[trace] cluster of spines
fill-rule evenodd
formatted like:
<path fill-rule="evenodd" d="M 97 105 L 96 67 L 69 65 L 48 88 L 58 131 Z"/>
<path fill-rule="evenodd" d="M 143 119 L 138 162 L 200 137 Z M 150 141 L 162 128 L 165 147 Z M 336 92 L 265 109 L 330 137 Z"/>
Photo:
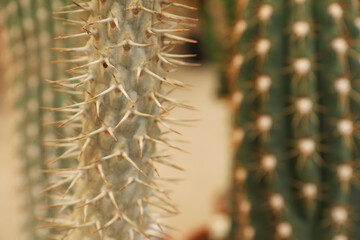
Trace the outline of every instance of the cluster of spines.
<path fill-rule="evenodd" d="M 350 216 L 350 209 L 357 210 L 358 190 L 355 185 L 357 168 L 356 161 L 358 156 L 357 121 L 358 95 L 356 81 L 358 74 L 358 26 L 357 4 L 352 1 L 321 1 L 293 0 L 291 1 L 247 1 L 239 5 L 242 10 L 233 30 L 234 54 L 229 64 L 228 73 L 229 87 L 232 91 L 232 101 L 236 114 L 234 136 L 234 144 L 237 148 L 234 178 L 233 216 L 234 222 L 231 237 L 245 239 L 264 239 L 270 236 L 274 239 L 324 239 L 345 240 L 356 238 L 358 234 L 354 228 L 355 219 Z"/>
<path fill-rule="evenodd" d="M 180 59 L 194 56 L 190 54 L 174 54 L 170 53 L 176 44 L 195 41 L 176 34 L 187 31 L 196 19 L 180 16 L 172 12 L 176 8 L 193 9 L 194 8 L 172 1 L 96 0 L 80 3 L 73 1 L 73 5 L 66 6 L 54 14 L 59 15 L 66 14 L 72 18 L 56 17 L 64 22 L 78 27 L 83 32 L 59 37 L 69 39 L 84 39 L 88 41 L 82 46 L 55 49 L 61 52 L 68 52 L 76 55 L 65 61 L 76 65 L 66 71 L 72 75 L 67 78 L 49 81 L 73 97 L 71 103 L 64 107 L 50 109 L 69 114 L 67 118 L 60 122 L 59 126 L 70 125 L 76 130 L 75 135 L 57 140 L 50 140 L 46 143 L 66 150 L 52 162 L 70 158 L 78 161 L 79 165 L 74 168 L 48 170 L 52 174 L 62 179 L 50 184 L 43 192 L 56 191 L 51 196 L 56 202 L 48 206 L 57 208 L 56 213 L 44 227 L 54 228 L 59 231 L 53 238 L 88 239 L 129 239 L 161 238 L 167 226 L 160 219 L 177 213 L 178 209 L 170 200 L 168 192 L 162 189 L 161 179 L 155 165 L 162 164 L 179 169 L 167 156 L 156 152 L 156 144 L 177 149 L 165 135 L 169 133 L 178 133 L 170 124 L 183 122 L 168 116 L 169 112 L 176 107 L 193 109 L 193 107 L 175 100 L 168 96 L 175 88 L 187 88 L 182 82 L 166 77 L 166 73 L 180 66 L 193 65 Z M 78 14 L 89 15 L 78 20 Z"/>

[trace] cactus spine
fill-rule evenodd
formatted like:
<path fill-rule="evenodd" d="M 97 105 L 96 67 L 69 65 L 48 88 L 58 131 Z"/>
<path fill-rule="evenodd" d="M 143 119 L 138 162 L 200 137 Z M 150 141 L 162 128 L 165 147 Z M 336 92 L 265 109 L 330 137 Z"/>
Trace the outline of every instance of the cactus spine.
<path fill-rule="evenodd" d="M 51 49 L 54 45 L 52 38 L 55 33 L 55 24 L 51 17 L 53 2 L 44 0 L 13 0 L 1 2 L 0 7 L 2 22 L 5 32 L 6 45 L 10 50 L 10 59 L 6 59 L 7 65 L 7 81 L 13 94 L 9 94 L 15 106 L 14 112 L 16 115 L 18 142 L 17 150 L 21 168 L 22 179 L 21 188 L 22 209 L 24 214 L 20 219 L 24 219 L 22 234 L 24 239 L 44 239 L 45 232 L 38 232 L 39 219 L 48 216 L 48 211 L 42 209 L 43 205 L 47 203 L 45 199 L 40 197 L 39 193 L 45 186 L 48 177 L 40 172 L 45 168 L 45 159 L 50 158 L 54 150 L 45 149 L 42 142 L 45 137 L 54 133 L 54 128 L 49 127 L 44 128 L 45 122 L 52 122 L 56 120 L 56 115 L 52 112 L 44 112 L 40 106 L 59 104 L 61 100 L 60 94 L 52 92 L 45 79 L 58 78 L 57 66 L 51 65 L 51 60 L 55 58 L 54 53 Z"/>
<path fill-rule="evenodd" d="M 360 238 L 358 223 L 360 189 L 357 183 L 359 175 L 359 86 L 358 81 L 360 70 L 358 59 L 360 52 L 358 2 L 349 0 L 249 0 L 238 2 L 239 15 L 233 30 L 235 39 L 234 53 L 228 69 L 229 85 L 232 90 L 232 101 L 235 111 L 234 144 L 237 148 L 234 174 L 233 223 L 230 239 L 248 240 L 253 239 L 304 239 L 351 240 Z"/>
<path fill-rule="evenodd" d="M 179 81 L 165 77 L 167 71 L 174 67 L 187 64 L 178 58 L 190 56 L 169 53 L 175 44 L 191 40 L 173 34 L 185 31 L 189 21 L 196 20 L 171 13 L 171 9 L 178 8 L 192 9 L 193 8 L 171 1 L 149 0 L 93 0 L 86 3 L 76 3 L 72 6 L 68 6 L 56 14 L 68 14 L 71 18 L 64 19 L 64 22 L 79 26 L 84 32 L 65 37 L 77 39 L 86 38 L 86 45 L 58 49 L 59 51 L 75 53 L 76 57 L 67 61 L 76 63 L 85 59 L 85 63 L 81 62 L 67 71 L 73 76 L 67 79 L 55 80 L 54 84 L 61 86 L 69 93 L 74 93 L 80 100 L 55 110 L 74 113 L 65 121 L 78 129 L 77 135 L 58 140 L 49 141 L 60 147 L 65 147 L 67 154 L 58 158 L 73 158 L 78 160 L 78 167 L 71 169 L 56 169 L 51 172 L 64 178 L 49 186 L 45 191 L 65 186 L 64 190 L 57 196 L 53 196 L 57 202 L 52 206 L 61 207 L 48 226 L 64 232 L 53 238 L 64 237 L 72 239 L 143 239 L 152 237 L 161 238 L 164 225 L 159 221 L 160 217 L 174 214 L 178 211 L 168 198 L 168 194 L 161 186 L 161 178 L 157 175 L 156 164 L 161 163 L 172 166 L 168 159 L 156 151 L 156 143 L 177 149 L 162 135 L 166 132 L 176 132 L 168 124 L 176 121 L 167 115 L 173 107 L 190 107 L 172 99 L 167 94 L 174 88 L 186 86 Z M 72 16 L 80 13 L 88 13 L 88 20 L 80 21 Z"/>

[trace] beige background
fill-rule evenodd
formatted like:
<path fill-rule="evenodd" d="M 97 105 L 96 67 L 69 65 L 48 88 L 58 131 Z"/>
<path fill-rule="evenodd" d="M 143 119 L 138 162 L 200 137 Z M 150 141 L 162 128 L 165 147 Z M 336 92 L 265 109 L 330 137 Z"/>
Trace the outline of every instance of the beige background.
<path fill-rule="evenodd" d="M 213 214 L 214 204 L 216 197 L 225 191 L 229 181 L 230 153 L 228 138 L 230 122 L 226 103 L 216 98 L 216 73 L 209 65 L 196 68 L 184 69 L 174 73 L 174 78 L 181 80 L 192 85 L 190 90 L 180 90 L 175 93 L 176 99 L 185 100 L 199 109 L 199 111 L 178 110 L 172 115 L 182 118 L 200 119 L 194 123 L 195 127 L 178 129 L 184 136 L 180 139 L 189 141 L 189 143 L 179 144 L 190 153 L 173 152 L 175 161 L 187 170 L 183 172 L 175 171 L 166 168 L 159 169 L 161 175 L 185 179 L 185 180 L 170 187 L 173 189 L 172 198 L 177 203 L 182 213 L 172 218 L 170 224 L 180 231 L 171 232 L 175 239 L 184 239 L 190 232 L 207 223 Z M 0 181 L 1 185 L 0 192 L 0 240 L 15 240 L 20 239 L 19 227 L 21 220 L 19 184 L 20 175 L 17 162 L 15 158 L 14 137 L 11 124 L 13 118 L 8 108 L 9 103 L 1 101 L 0 106 Z"/>

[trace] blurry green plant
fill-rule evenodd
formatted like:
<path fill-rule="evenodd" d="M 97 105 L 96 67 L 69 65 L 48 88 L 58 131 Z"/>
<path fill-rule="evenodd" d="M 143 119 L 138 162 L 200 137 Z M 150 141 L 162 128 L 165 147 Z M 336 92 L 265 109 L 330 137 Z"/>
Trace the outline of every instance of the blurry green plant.
<path fill-rule="evenodd" d="M 0 18 L 2 29 L 2 37 L 6 43 L 2 50 L 2 62 L 5 76 L 2 80 L 9 86 L 8 94 L 13 105 L 12 111 L 15 115 L 17 140 L 16 152 L 19 159 L 21 170 L 20 194 L 21 198 L 22 239 L 45 239 L 49 232 L 45 230 L 39 230 L 38 226 L 41 221 L 49 217 L 51 211 L 45 208 L 51 201 L 39 195 L 50 180 L 48 176 L 41 171 L 47 168 L 46 162 L 56 160 L 57 156 L 61 151 L 45 147 L 43 143 L 44 139 L 56 139 L 56 132 L 63 132 L 56 127 L 60 118 L 59 113 L 42 109 L 42 107 L 60 105 L 65 97 L 59 92 L 53 90 L 45 80 L 61 78 L 65 73 L 65 65 L 55 65 L 50 62 L 55 59 L 61 60 L 61 56 L 51 49 L 56 46 L 61 47 L 65 42 L 54 41 L 54 37 L 60 32 L 65 33 L 68 29 L 62 23 L 53 19 L 52 14 L 53 9 L 59 9 L 66 0 L 49 1 L 45 0 L 6 0 L 0 2 Z M 55 166 L 62 165 L 54 161 Z"/>
<path fill-rule="evenodd" d="M 320 240 L 349 240 L 360 239 L 359 219 L 360 209 L 360 191 L 359 187 L 360 173 L 359 150 L 360 86 L 359 82 L 360 72 L 360 40 L 359 36 L 360 22 L 357 1 L 347 0 L 246 0 L 233 2 L 238 10 L 231 35 L 232 55 L 227 67 L 227 78 L 234 115 L 233 145 L 236 149 L 234 167 L 234 179 L 232 193 L 232 229 L 228 239 L 255 240 L 274 239 Z"/>
<path fill-rule="evenodd" d="M 236 6 L 234 0 L 225 0 L 221 1 L 217 0 L 202 0 L 200 9 L 202 38 L 205 50 L 205 55 L 209 61 L 218 65 L 220 82 L 219 87 L 219 95 L 224 97 L 228 95 L 230 90 L 228 88 L 226 72 L 226 64 L 229 57 L 230 57 L 231 45 L 229 41 L 232 29 L 231 27 L 235 19 L 236 11 L 234 7 Z"/>

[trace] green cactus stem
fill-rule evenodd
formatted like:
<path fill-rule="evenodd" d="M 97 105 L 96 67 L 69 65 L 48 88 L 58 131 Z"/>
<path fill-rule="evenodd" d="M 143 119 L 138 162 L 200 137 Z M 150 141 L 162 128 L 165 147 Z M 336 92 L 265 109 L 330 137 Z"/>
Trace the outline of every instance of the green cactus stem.
<path fill-rule="evenodd" d="M 70 35 L 67 38 L 88 40 L 83 46 L 76 45 L 70 48 L 58 48 L 58 51 L 76 53 L 77 57 L 67 61 L 76 63 L 78 58 L 87 60 L 66 71 L 72 75 L 66 79 L 55 80 L 52 82 L 69 93 L 74 93 L 80 101 L 75 101 L 64 107 L 60 107 L 54 110 L 74 113 L 66 121 L 78 130 L 63 139 L 51 141 L 57 146 L 65 149 L 66 154 L 57 158 L 74 158 L 79 166 L 71 169 L 53 169 L 53 173 L 63 179 L 48 186 L 44 192 L 63 186 L 64 189 L 54 196 L 56 203 L 52 206 L 60 208 L 47 226 L 56 229 L 58 233 L 54 238 L 65 237 L 76 240 L 85 239 L 134 239 L 161 238 L 166 225 L 160 221 L 161 217 L 176 214 L 178 210 L 169 199 L 168 192 L 163 189 L 156 168 L 157 163 L 174 166 L 167 157 L 156 151 L 157 144 L 180 150 L 166 138 L 165 133 L 177 133 L 170 125 L 178 121 L 167 115 L 174 107 L 193 108 L 171 98 L 168 94 L 175 88 L 187 88 L 179 81 L 166 77 L 166 73 L 175 67 L 188 64 L 180 59 L 193 56 L 169 53 L 176 44 L 184 42 L 195 42 L 176 34 L 186 30 L 195 19 L 177 15 L 173 10 L 194 8 L 170 1 L 150 0 L 94 0 L 87 2 L 77 2 L 54 14 L 69 14 L 64 22 L 76 25 L 81 33 Z M 79 13 L 87 14 L 88 18 L 78 18 Z"/>
<path fill-rule="evenodd" d="M 233 56 L 228 67 L 229 86 L 232 91 L 231 99 L 235 114 L 235 127 L 232 140 L 236 149 L 234 168 L 232 229 L 229 238 L 247 240 L 281 239 L 312 240 L 347 240 L 360 239 L 358 214 L 360 209 L 359 168 L 359 80 L 360 68 L 359 61 L 360 51 L 358 2 L 349 0 L 250 0 L 241 2 L 240 11 L 233 30 L 236 43 L 233 47 Z"/>

